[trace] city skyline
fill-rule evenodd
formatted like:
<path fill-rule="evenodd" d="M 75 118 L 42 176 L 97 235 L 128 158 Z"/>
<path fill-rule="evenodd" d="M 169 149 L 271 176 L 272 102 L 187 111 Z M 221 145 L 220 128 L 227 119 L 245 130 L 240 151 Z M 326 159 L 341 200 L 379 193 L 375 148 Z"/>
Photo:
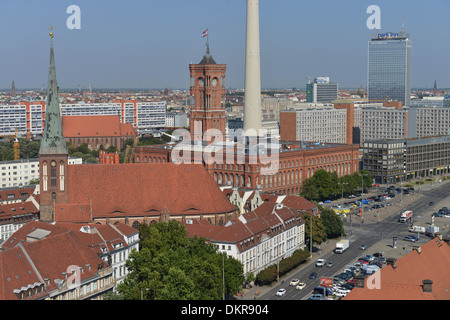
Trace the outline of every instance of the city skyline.
<path fill-rule="evenodd" d="M 0 36 L 5 44 L 0 65 L 2 72 L 0 88 L 10 88 L 14 79 L 16 90 L 46 87 L 46 78 L 48 58 L 48 28 L 53 27 L 58 77 L 61 88 L 87 88 L 90 84 L 93 89 L 117 88 L 156 89 L 189 89 L 189 63 L 198 63 L 206 51 L 206 39 L 202 37 L 203 30 L 208 30 L 211 53 L 216 62 L 227 65 L 227 88 L 243 88 L 245 73 L 245 1 L 231 0 L 215 3 L 203 0 L 187 1 L 145 1 L 135 0 L 130 2 L 118 1 L 97 1 L 93 3 L 86 1 L 41 1 L 37 3 L 25 1 L 10 1 L 2 3 L 0 13 Z M 405 19 L 405 31 L 411 35 L 412 47 L 412 88 L 432 88 L 436 80 L 438 88 L 450 87 L 450 82 L 443 70 L 450 66 L 444 57 L 450 45 L 443 40 L 450 27 L 450 22 L 445 19 L 446 8 L 450 8 L 450 3 L 444 0 L 434 0 L 426 6 L 418 6 L 419 1 L 399 1 L 395 3 L 351 0 L 337 3 L 326 1 L 318 3 L 283 0 L 275 2 L 260 1 L 261 88 L 305 88 L 308 76 L 328 76 L 342 88 L 354 88 L 367 87 L 367 49 L 370 36 L 377 31 L 367 29 L 366 22 L 371 15 L 365 12 L 371 4 L 379 5 L 381 12 L 381 32 L 399 32 Z M 81 12 L 81 30 L 69 30 L 65 24 L 70 15 L 65 10 L 71 5 L 79 5 Z"/>

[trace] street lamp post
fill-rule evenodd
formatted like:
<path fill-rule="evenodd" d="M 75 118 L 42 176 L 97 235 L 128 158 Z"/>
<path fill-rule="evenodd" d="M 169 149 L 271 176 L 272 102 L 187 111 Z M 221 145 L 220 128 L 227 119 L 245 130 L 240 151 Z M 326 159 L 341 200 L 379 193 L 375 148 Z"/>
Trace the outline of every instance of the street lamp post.
<path fill-rule="evenodd" d="M 361 209 L 361 220 L 363 224 L 364 220 L 363 215 L 364 206 L 363 199 L 364 201 L 364 196 L 362 196 Z M 364 180 L 363 182 L 364 176 L 367 176 L 367 174 L 362 174 L 361 172 L 362 182 L 362 195 L 364 195 Z"/>

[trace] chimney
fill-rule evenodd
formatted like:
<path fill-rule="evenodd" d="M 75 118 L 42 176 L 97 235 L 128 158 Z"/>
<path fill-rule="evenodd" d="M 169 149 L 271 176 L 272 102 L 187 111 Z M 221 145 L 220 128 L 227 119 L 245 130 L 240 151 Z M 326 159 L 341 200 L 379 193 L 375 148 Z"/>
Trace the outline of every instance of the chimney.
<path fill-rule="evenodd" d="M 387 261 L 387 265 L 391 265 L 393 269 L 396 269 L 397 265 L 396 267 L 396 259 L 394 258 L 388 258 Z"/>
<path fill-rule="evenodd" d="M 360 275 L 359 275 L 355 277 L 355 281 L 356 287 L 361 288 L 363 288 L 364 290 L 365 284 L 365 277 L 364 277 Z"/>
<path fill-rule="evenodd" d="M 438 232 L 435 233 L 435 238 L 436 236 L 439 240 L 443 240 L 443 238 L 442 233 Z"/>
<path fill-rule="evenodd" d="M 426 279 L 422 281 L 423 285 L 423 292 L 426 293 L 431 293 L 432 291 L 432 287 L 433 281 L 428 279 Z"/>
<path fill-rule="evenodd" d="M 418 252 L 418 254 L 421 254 L 421 246 L 415 246 L 412 248 Z"/>

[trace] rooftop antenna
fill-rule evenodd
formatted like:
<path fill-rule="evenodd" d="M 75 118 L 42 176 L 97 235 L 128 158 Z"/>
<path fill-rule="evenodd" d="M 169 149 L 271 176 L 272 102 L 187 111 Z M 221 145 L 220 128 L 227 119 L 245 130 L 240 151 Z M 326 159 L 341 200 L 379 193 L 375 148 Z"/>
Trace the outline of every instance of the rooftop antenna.
<path fill-rule="evenodd" d="M 404 33 L 404 18 L 402 18 L 402 33 Z"/>

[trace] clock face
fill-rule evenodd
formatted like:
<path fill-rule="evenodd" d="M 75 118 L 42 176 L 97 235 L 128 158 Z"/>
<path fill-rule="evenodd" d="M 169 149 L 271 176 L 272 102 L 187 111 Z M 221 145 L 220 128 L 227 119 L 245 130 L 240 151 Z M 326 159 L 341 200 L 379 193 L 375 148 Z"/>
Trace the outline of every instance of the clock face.
<path fill-rule="evenodd" d="M 202 86 L 204 85 L 204 81 L 203 78 L 199 78 L 199 85 Z"/>
<path fill-rule="evenodd" d="M 217 85 L 217 80 L 215 77 L 212 81 L 212 85 L 215 86 Z"/>

